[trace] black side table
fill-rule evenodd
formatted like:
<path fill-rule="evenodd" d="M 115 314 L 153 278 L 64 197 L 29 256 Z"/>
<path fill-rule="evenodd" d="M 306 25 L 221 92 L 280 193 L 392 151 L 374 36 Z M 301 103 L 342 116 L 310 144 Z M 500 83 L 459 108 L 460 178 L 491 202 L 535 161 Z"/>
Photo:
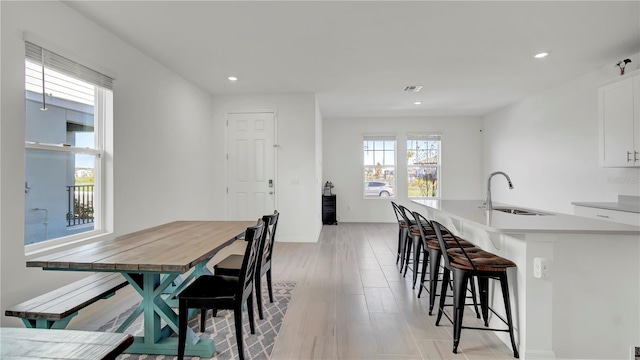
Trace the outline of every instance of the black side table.
<path fill-rule="evenodd" d="M 323 224 L 333 225 L 337 225 L 336 208 L 336 195 L 335 194 L 331 195 L 322 195 L 322 218 Z"/>

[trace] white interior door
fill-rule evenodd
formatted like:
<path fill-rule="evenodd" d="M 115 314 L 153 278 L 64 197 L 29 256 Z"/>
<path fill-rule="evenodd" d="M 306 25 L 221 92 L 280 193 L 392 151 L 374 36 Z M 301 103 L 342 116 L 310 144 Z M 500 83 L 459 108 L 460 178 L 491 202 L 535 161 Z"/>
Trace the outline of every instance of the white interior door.
<path fill-rule="evenodd" d="M 270 112 L 262 113 L 227 113 L 227 212 L 229 220 L 256 220 L 266 214 L 272 213 L 275 208 L 275 157 L 274 138 L 275 114 Z"/>

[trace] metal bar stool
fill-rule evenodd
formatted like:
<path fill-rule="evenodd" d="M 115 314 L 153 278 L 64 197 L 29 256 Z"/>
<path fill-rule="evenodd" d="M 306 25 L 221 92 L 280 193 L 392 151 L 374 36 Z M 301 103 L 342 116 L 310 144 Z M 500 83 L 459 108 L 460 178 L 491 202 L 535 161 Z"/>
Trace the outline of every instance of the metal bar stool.
<path fill-rule="evenodd" d="M 404 257 L 403 255 L 406 248 L 406 244 L 408 240 L 408 232 L 409 224 L 405 221 L 401 211 L 399 207 L 395 202 L 391 201 L 392 206 L 398 223 L 399 228 L 398 239 L 398 244 L 396 264 L 400 261 L 400 270 L 401 272 L 404 265 Z"/>
<path fill-rule="evenodd" d="M 407 233 L 407 240 L 403 249 L 402 250 L 402 256 L 406 258 L 401 263 L 401 272 L 403 272 L 403 263 L 404 265 L 404 271 L 403 276 L 405 276 L 407 271 L 412 251 L 413 253 L 413 287 L 415 288 L 422 244 L 420 238 L 420 233 L 418 229 L 416 220 L 410 218 L 408 214 L 413 214 L 410 210 L 402 205 L 398 205 L 399 214 L 403 220 L 403 222 L 408 224 Z M 428 226 L 426 223 L 422 226 Z M 427 261 L 426 257 L 423 261 Z"/>
<path fill-rule="evenodd" d="M 446 286 L 442 287 L 436 325 L 439 325 L 443 313 L 454 325 L 453 338 L 453 353 L 457 353 L 462 328 L 509 332 L 514 356 L 518 359 L 519 355 L 515 341 L 508 288 L 507 269 L 511 267 L 516 267 L 516 264 L 509 260 L 485 251 L 468 252 L 465 248 L 460 245 L 460 240 L 453 235 L 454 245 L 444 239 L 443 232 L 450 233 L 445 227 L 436 221 L 432 221 L 433 228 L 441 248 L 445 250 L 443 254 L 445 265 L 443 276 L 443 284 L 449 281 L 449 276 L 453 275 L 453 319 L 444 311 L 446 291 Z M 463 326 L 463 317 L 466 297 L 464 295 L 468 281 L 474 277 L 478 279 L 482 315 L 485 327 L 475 327 Z M 506 315 L 505 319 L 488 306 L 488 283 L 489 279 L 500 280 Z M 509 329 L 500 329 L 488 328 L 489 324 L 488 314 L 489 310 L 507 325 Z"/>
<path fill-rule="evenodd" d="M 427 291 L 429 292 L 429 315 L 432 315 L 432 311 L 435 303 L 435 297 L 437 293 L 438 276 L 440 272 L 441 257 L 442 252 L 431 222 L 418 212 L 412 212 L 415 222 L 423 225 L 420 227 L 415 226 L 411 233 L 417 233 L 422 244 L 422 248 L 424 253 L 424 258 L 421 271 L 420 289 L 418 293 L 418 298 L 420 298 L 422 291 L 425 287 L 424 285 L 427 271 L 427 266 L 429 266 L 429 287 Z M 476 290 L 475 284 L 472 280 L 470 283 L 470 291 L 477 317 L 480 318 L 480 312 L 477 307 Z M 482 250 L 471 243 L 463 239 L 459 239 L 460 245 L 464 247 L 467 252 L 474 252 Z M 443 236 L 447 242 L 453 242 L 454 236 L 450 233 L 444 233 Z"/>

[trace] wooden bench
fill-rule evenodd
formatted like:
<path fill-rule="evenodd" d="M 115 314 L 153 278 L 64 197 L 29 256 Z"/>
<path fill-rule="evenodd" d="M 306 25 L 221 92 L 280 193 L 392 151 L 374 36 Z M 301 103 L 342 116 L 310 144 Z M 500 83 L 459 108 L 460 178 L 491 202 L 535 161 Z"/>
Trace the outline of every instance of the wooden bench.
<path fill-rule="evenodd" d="M 64 329 L 72 318 L 82 309 L 100 300 L 113 296 L 115 292 L 128 284 L 127 280 L 119 273 L 98 273 L 88 277 L 8 308 L 5 312 L 5 316 L 13 316 L 21 318 L 27 327 L 32 328 L 55 329 Z"/>
<path fill-rule="evenodd" d="M 76 360 L 81 359 L 104 360 L 113 360 L 133 343 L 133 336 L 129 334 L 71 330 L 57 330 L 22 328 L 0 328 L 0 359 L 59 360 Z"/>

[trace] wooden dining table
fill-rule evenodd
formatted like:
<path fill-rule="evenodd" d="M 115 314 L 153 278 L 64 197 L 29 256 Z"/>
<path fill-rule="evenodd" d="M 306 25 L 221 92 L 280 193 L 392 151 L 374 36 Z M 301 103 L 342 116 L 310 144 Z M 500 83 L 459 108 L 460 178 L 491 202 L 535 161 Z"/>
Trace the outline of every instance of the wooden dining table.
<path fill-rule="evenodd" d="M 0 328 L 0 358 L 8 360 L 29 359 L 33 360 L 38 359 L 93 359 L 110 360 L 114 359 L 133 343 L 133 338 L 131 334 L 110 333 L 70 330 L 61 330 L 26 328 Z"/>
<path fill-rule="evenodd" d="M 117 332 L 122 332 L 134 322 L 139 316 L 143 316 L 143 336 L 134 337 L 134 343 L 125 351 L 129 353 L 177 355 L 177 337 L 170 335 L 178 333 L 178 315 L 174 310 L 177 306 L 176 294 L 194 278 L 210 272 L 206 264 L 218 251 L 243 235 L 247 227 L 254 225 L 256 221 L 176 221 L 109 239 L 84 245 L 50 254 L 27 261 L 27 267 L 40 267 L 46 270 L 81 271 L 96 272 L 120 272 L 143 299 L 129 317 L 118 327 Z M 186 356 L 212 357 L 215 352 L 215 345 L 212 339 L 202 339 L 189 328 L 187 336 Z"/>

